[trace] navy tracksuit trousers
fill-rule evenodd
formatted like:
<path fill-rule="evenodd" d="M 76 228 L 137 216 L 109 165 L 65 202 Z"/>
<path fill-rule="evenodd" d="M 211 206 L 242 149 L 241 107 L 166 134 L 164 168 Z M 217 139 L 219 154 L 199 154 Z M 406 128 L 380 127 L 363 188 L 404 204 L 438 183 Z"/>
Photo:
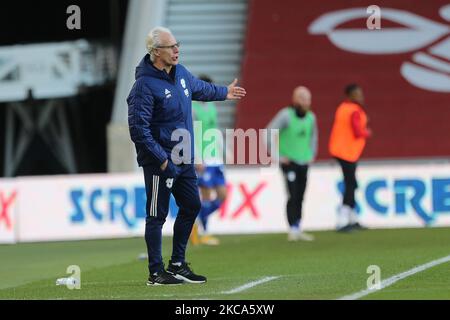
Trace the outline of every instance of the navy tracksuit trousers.
<path fill-rule="evenodd" d="M 343 205 L 346 205 L 353 209 L 354 209 L 356 205 L 355 198 L 355 191 L 358 187 L 358 184 L 356 178 L 357 162 L 350 162 L 342 159 L 336 158 L 341 166 L 344 178 L 344 186 Z"/>
<path fill-rule="evenodd" d="M 200 210 L 201 204 L 198 187 L 198 179 L 193 164 L 183 164 L 179 166 L 174 165 L 170 160 L 167 168 L 163 171 L 157 166 L 143 166 L 147 198 L 145 238 L 148 252 L 149 266 L 149 270 L 151 274 L 161 271 L 164 268 L 162 256 L 162 228 L 168 214 L 170 195 L 173 194 L 179 209 L 179 211 L 174 225 L 173 236 L 172 262 L 185 262 L 185 252 L 193 225 Z"/>

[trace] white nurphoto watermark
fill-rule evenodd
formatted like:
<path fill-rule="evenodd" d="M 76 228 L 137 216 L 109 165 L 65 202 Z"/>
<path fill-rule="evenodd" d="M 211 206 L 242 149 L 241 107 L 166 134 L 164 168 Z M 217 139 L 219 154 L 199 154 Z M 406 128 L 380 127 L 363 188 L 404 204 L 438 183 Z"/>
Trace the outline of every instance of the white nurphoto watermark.
<path fill-rule="evenodd" d="M 371 14 L 370 15 L 366 21 L 366 23 L 367 29 L 372 30 L 380 30 L 381 28 L 381 9 L 379 6 L 375 5 L 371 5 L 366 9 L 367 14 Z"/>
<path fill-rule="evenodd" d="M 367 280 L 367 289 L 370 290 L 377 290 L 381 289 L 381 270 L 379 266 L 377 265 L 370 265 L 369 267 L 368 265 L 366 272 L 370 275 Z"/>

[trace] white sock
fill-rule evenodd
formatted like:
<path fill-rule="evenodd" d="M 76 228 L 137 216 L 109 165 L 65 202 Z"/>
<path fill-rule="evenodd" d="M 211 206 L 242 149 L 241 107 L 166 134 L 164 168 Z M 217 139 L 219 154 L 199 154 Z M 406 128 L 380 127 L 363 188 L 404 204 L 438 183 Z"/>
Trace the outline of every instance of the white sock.
<path fill-rule="evenodd" d="M 341 228 L 349 224 L 350 222 L 350 217 L 352 209 L 348 206 L 347 205 L 343 205 L 339 208 L 338 212 L 337 221 L 337 228 Z"/>
<path fill-rule="evenodd" d="M 355 209 L 351 209 L 349 213 L 349 222 L 350 224 L 354 224 L 358 222 L 358 216 Z"/>
<path fill-rule="evenodd" d="M 300 228 L 296 226 L 291 226 L 290 229 L 290 233 L 298 233 L 300 232 Z"/>

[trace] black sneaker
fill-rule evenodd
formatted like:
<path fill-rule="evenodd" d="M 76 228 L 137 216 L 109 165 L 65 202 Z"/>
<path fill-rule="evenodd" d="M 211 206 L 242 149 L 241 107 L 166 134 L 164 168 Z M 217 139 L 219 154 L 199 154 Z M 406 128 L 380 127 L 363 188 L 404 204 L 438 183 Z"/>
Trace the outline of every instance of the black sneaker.
<path fill-rule="evenodd" d="M 359 230 L 368 230 L 368 228 L 364 226 L 357 222 L 352 224 L 351 223 L 351 227 L 354 229 Z"/>
<path fill-rule="evenodd" d="M 167 272 L 171 274 L 176 278 L 184 281 L 190 283 L 198 283 L 196 284 L 204 283 L 207 281 L 206 277 L 200 275 L 196 275 L 190 268 L 188 263 L 184 262 L 179 265 L 175 265 L 170 261 L 169 260 L 169 265 L 167 269 Z"/>
<path fill-rule="evenodd" d="M 337 232 L 346 233 L 352 232 L 354 229 L 353 225 L 349 224 L 346 225 L 337 229 Z"/>
<path fill-rule="evenodd" d="M 147 283 L 148 286 L 167 285 L 179 285 L 185 282 L 176 278 L 171 274 L 163 270 L 163 271 L 155 273 L 150 275 L 148 280 Z"/>

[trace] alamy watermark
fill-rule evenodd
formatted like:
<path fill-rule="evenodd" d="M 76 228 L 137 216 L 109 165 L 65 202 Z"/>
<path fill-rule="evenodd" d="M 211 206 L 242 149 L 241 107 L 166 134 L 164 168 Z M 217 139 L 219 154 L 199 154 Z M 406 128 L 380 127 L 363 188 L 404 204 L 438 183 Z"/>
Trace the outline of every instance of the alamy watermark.
<path fill-rule="evenodd" d="M 64 278 L 60 278 L 56 280 L 56 285 L 61 286 L 65 286 L 70 290 L 77 289 L 77 290 L 81 289 L 81 268 L 77 265 L 71 265 L 66 268 L 66 273 L 70 275 L 69 277 Z"/>
<path fill-rule="evenodd" d="M 366 285 L 367 283 L 367 289 L 370 290 L 380 290 L 381 288 L 381 270 L 379 266 L 377 265 L 370 265 L 369 267 L 368 265 L 366 272 L 370 275 L 367 280 Z"/>
<path fill-rule="evenodd" d="M 81 30 L 81 10 L 79 6 L 75 5 L 71 5 L 66 9 L 66 13 L 71 15 L 67 18 L 66 23 L 66 25 L 69 30 Z"/>
<path fill-rule="evenodd" d="M 366 12 L 370 15 L 367 19 L 366 22 L 367 29 L 372 30 L 380 30 L 381 28 L 381 9 L 379 6 L 375 5 L 371 5 L 367 8 Z"/>
<path fill-rule="evenodd" d="M 184 128 L 180 128 L 173 131 L 171 135 L 171 141 L 178 143 L 172 148 L 171 157 L 172 162 L 178 165 L 182 163 L 189 164 L 193 161 L 194 164 L 203 164 L 205 159 L 215 159 L 225 164 L 276 166 L 279 164 L 278 142 L 279 136 L 279 129 L 258 129 L 251 128 L 246 130 L 240 129 L 225 129 L 225 139 L 222 132 L 218 129 L 210 129 L 203 131 L 201 121 L 194 121 L 194 131 L 201 137 L 197 137 L 197 141 L 192 137 L 190 131 Z M 201 145 L 193 148 L 196 143 Z M 193 158 L 192 150 L 196 153 Z"/>

